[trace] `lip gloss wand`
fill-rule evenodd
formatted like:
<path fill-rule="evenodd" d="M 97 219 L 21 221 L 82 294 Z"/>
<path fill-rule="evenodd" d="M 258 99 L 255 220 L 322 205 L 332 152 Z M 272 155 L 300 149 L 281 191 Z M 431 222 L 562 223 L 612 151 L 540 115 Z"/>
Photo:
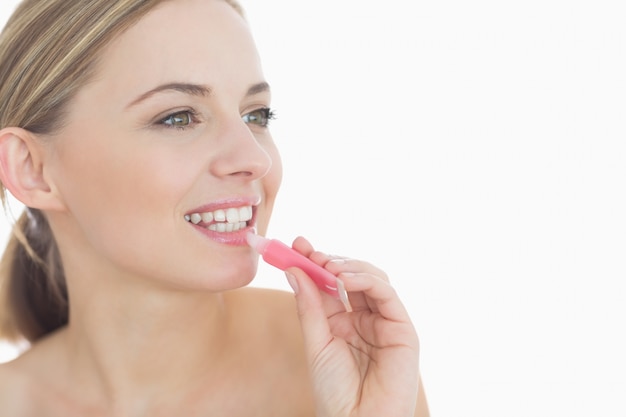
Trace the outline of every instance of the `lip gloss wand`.
<path fill-rule="evenodd" d="M 283 271 L 290 267 L 297 267 L 301 269 L 309 275 L 317 285 L 319 289 L 329 294 L 342 302 L 346 311 L 351 313 L 352 309 L 348 297 L 347 292 L 341 280 L 338 280 L 336 276 L 282 242 L 276 239 L 268 239 L 253 233 L 247 233 L 247 243 L 259 253 L 265 262 Z"/>

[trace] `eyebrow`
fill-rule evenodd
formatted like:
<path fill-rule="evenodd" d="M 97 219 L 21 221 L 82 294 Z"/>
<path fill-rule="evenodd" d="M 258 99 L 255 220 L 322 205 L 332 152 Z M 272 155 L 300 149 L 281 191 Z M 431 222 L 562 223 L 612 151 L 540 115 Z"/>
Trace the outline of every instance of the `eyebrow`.
<path fill-rule="evenodd" d="M 160 85 L 142 94 L 138 97 L 128 104 L 127 108 L 134 106 L 158 93 L 165 91 L 176 91 L 193 96 L 204 97 L 210 96 L 212 92 L 211 88 L 207 86 L 198 84 L 173 82 Z M 268 82 L 261 82 L 251 86 L 246 92 L 246 96 L 250 96 L 271 90 Z"/>
<path fill-rule="evenodd" d="M 269 91 L 270 87 L 268 83 L 266 82 L 261 82 L 259 83 L 254 85 L 249 88 L 246 94 L 246 96 L 250 96 Z"/>

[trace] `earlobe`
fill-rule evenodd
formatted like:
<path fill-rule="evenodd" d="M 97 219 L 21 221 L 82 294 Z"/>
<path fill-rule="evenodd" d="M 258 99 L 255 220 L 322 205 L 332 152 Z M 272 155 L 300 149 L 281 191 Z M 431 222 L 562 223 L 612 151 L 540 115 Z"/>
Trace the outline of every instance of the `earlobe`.
<path fill-rule="evenodd" d="M 0 180 L 6 189 L 18 200 L 29 207 L 45 210 L 58 210 L 62 205 L 46 180 L 43 169 L 45 160 L 41 147 L 33 133 L 23 129 L 10 127 L 0 130 Z"/>

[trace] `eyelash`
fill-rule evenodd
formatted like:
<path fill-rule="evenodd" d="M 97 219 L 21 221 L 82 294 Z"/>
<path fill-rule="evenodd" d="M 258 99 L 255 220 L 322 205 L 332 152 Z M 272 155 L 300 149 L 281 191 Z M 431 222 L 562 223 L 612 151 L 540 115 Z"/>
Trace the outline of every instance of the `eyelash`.
<path fill-rule="evenodd" d="M 190 127 L 194 124 L 198 122 L 196 111 L 190 110 L 183 110 L 174 112 L 166 116 L 158 121 L 158 125 L 164 126 L 166 128 L 179 130 L 183 131 Z M 275 112 L 269 108 L 263 107 L 252 111 L 243 115 L 242 118 L 246 124 L 252 123 L 262 128 L 267 128 L 269 125 L 271 120 L 275 120 L 276 118 Z M 187 125 L 175 125 L 175 119 L 182 119 L 181 115 L 185 115 Z M 255 116 L 254 113 L 261 113 L 260 116 Z"/>
<path fill-rule="evenodd" d="M 272 120 L 275 120 L 276 118 L 275 112 L 269 108 L 265 107 L 265 108 L 256 109 L 242 116 L 243 122 L 256 124 L 263 128 L 267 128 Z M 255 113 L 261 113 L 261 117 L 257 120 L 250 120 L 250 116 L 254 114 Z"/>

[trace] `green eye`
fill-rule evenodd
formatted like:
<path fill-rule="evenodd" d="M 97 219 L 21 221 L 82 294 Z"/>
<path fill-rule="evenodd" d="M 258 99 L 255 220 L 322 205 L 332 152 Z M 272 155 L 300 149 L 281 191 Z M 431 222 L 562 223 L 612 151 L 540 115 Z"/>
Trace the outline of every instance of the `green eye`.
<path fill-rule="evenodd" d="M 262 108 L 253 111 L 242 116 L 243 121 L 248 124 L 253 124 L 257 125 L 261 127 L 268 127 L 270 120 L 275 119 L 275 114 L 268 108 Z"/>
<path fill-rule="evenodd" d="M 183 128 L 187 127 L 191 125 L 193 121 L 193 114 L 189 111 L 181 111 L 167 116 L 159 122 L 167 127 L 178 128 Z"/>

